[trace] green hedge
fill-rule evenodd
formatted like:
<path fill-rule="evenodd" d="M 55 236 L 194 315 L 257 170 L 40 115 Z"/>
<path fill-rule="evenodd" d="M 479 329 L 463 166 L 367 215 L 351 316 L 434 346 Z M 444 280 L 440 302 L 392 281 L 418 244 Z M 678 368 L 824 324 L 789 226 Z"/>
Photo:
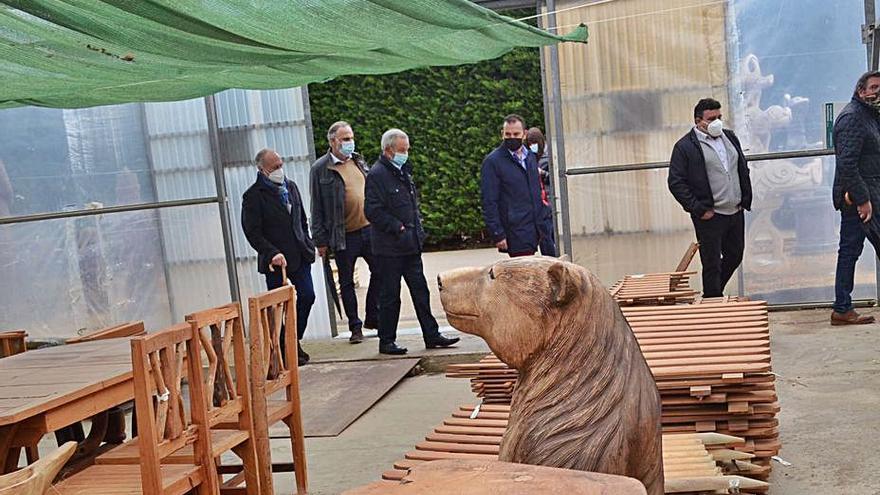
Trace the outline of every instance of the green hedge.
<path fill-rule="evenodd" d="M 479 178 L 481 163 L 485 155 L 500 144 L 500 126 L 505 115 L 516 112 L 524 117 L 528 126 L 544 127 L 540 66 L 538 49 L 515 49 L 500 58 L 472 65 L 421 69 L 390 75 L 345 77 L 326 83 L 309 85 L 309 92 L 316 150 L 319 156 L 327 149 L 326 130 L 336 120 L 346 120 L 353 124 L 357 149 L 371 163 L 379 156 L 381 134 L 390 127 L 402 128 L 411 138 L 410 158 L 414 166 L 414 177 L 420 191 L 421 208 L 430 243 L 454 243 L 473 238 L 482 239 L 484 227 L 480 204 Z"/>

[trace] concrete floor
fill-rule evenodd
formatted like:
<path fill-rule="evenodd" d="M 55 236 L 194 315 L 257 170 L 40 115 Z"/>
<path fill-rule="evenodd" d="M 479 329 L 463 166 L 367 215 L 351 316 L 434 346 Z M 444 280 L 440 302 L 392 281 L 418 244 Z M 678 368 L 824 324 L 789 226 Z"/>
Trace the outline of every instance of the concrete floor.
<path fill-rule="evenodd" d="M 873 325 L 857 327 L 832 327 L 828 324 L 829 310 L 805 311 L 771 313 L 772 351 L 773 367 L 778 376 L 777 388 L 781 403 L 780 428 L 783 447 L 780 456 L 792 464 L 789 468 L 774 462 L 770 494 L 777 495 L 829 494 L 880 495 L 880 459 L 875 455 L 880 436 L 880 327 Z M 313 494 L 334 494 L 378 479 L 382 471 L 389 468 L 459 405 L 474 402 L 467 380 L 446 378 L 439 374 L 408 377 L 337 438 L 307 439 L 309 470 Z M 290 481 L 280 481 L 278 493 L 289 493 Z M 880 317 L 880 310 L 871 309 L 864 312 Z"/>

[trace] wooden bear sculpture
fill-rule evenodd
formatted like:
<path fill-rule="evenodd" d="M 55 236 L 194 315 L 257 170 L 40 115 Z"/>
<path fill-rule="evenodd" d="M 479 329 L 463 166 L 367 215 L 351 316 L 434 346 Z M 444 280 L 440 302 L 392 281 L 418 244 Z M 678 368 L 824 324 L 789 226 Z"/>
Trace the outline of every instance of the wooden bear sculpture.
<path fill-rule="evenodd" d="M 610 294 L 589 271 L 576 265 L 551 258 L 530 257 L 502 261 L 485 268 L 465 268 L 443 273 L 439 278 L 441 300 L 450 324 L 461 331 L 481 336 L 500 360 L 519 371 L 519 380 L 512 398 L 509 423 L 501 444 L 499 460 L 627 476 L 641 480 L 650 495 L 662 495 L 664 491 L 661 444 L 661 402 L 654 380 L 631 329 Z"/>

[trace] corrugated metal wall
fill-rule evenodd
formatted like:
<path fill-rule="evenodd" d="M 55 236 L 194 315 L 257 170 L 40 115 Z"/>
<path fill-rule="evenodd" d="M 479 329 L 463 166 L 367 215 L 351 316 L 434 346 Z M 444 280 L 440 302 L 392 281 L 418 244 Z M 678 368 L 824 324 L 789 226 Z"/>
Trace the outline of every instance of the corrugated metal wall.
<path fill-rule="evenodd" d="M 240 226 L 241 195 L 255 181 L 256 171 L 253 158 L 259 149 L 267 147 L 277 150 L 284 158 L 286 175 L 297 183 L 308 210 L 309 132 L 304 110 L 302 90 L 294 89 L 267 91 L 231 90 L 215 95 L 220 136 L 221 160 L 223 164 L 242 300 L 265 290 L 265 281 L 256 271 L 256 255 L 244 236 Z M 164 242 L 175 316 L 179 317 L 187 312 L 228 302 L 229 295 L 219 214 L 216 207 L 186 207 L 162 211 Z M 209 196 L 216 194 L 204 99 L 179 102 L 145 104 L 145 113 L 159 201 Z M 330 337 L 330 323 L 321 265 L 315 264 L 313 272 L 317 300 L 312 312 L 307 337 Z"/>
<path fill-rule="evenodd" d="M 717 2 L 706 5 L 702 0 L 671 0 L 664 2 L 648 0 L 613 0 L 557 13 L 557 25 L 564 26 L 585 22 L 590 26 L 590 43 L 559 45 L 560 81 L 567 168 L 597 167 L 668 160 L 673 145 L 693 124 L 692 109 L 698 99 L 709 96 L 716 98 L 727 108 L 727 65 L 725 35 L 725 5 Z M 571 229 L 573 235 L 633 232 L 663 232 L 691 228 L 689 219 L 669 196 L 665 186 L 666 174 L 645 171 L 625 174 L 604 174 L 596 179 L 600 184 L 587 187 L 585 181 L 572 181 L 569 188 Z M 556 1 L 557 10 L 579 5 L 580 0 Z M 632 200 L 624 203 L 616 199 L 622 196 Z"/>

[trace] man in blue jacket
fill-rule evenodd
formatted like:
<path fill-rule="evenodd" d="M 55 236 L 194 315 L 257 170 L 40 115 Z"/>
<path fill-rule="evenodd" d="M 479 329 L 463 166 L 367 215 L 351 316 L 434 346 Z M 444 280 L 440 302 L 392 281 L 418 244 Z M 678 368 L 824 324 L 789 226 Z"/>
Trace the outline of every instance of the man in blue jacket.
<path fill-rule="evenodd" d="M 383 354 L 405 354 L 408 350 L 395 344 L 400 308 L 400 285 L 401 277 L 406 281 L 421 328 L 426 348 L 448 347 L 458 342 L 460 338 L 447 338 L 439 333 L 439 326 L 431 311 L 430 304 L 430 294 L 424 274 L 421 253 L 426 235 L 421 222 L 416 191 L 412 176 L 412 166 L 408 160 L 409 142 L 408 136 L 400 129 L 388 129 L 381 138 L 382 154 L 368 173 L 365 190 L 365 214 L 372 226 L 371 240 L 376 269 L 373 274 L 381 279 L 379 302 L 379 352 Z"/>
<path fill-rule="evenodd" d="M 523 118 L 514 114 L 505 117 L 502 128 L 503 143 L 484 158 L 481 173 L 481 189 L 483 213 L 486 225 L 499 251 L 507 253 L 511 257 L 535 255 L 541 237 L 540 223 L 544 220 L 544 206 L 542 200 L 540 180 L 536 155 L 528 150 L 523 143 L 526 128 Z"/>

